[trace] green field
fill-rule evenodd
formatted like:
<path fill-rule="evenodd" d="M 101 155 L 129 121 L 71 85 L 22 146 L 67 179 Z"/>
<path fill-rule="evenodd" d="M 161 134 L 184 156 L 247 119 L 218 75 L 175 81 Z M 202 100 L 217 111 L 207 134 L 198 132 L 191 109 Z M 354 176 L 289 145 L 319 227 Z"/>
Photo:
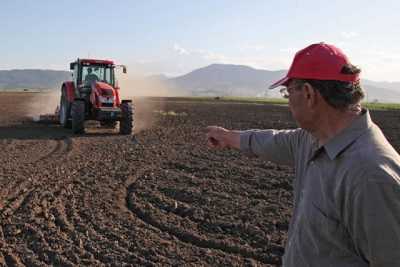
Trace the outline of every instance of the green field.
<path fill-rule="evenodd" d="M 396 110 L 400 109 L 400 103 L 363 103 L 363 106 L 367 107 L 368 109 L 375 110 L 381 110 L 396 109 Z"/>
<path fill-rule="evenodd" d="M 252 97 L 149 97 L 155 99 L 161 99 L 175 101 L 184 101 L 207 102 L 222 102 L 245 103 L 265 104 L 282 105 L 288 105 L 288 100 L 281 98 L 274 98 Z M 381 103 L 363 102 L 362 105 L 367 108 L 371 110 L 400 110 L 400 103 Z M 44 94 L 54 92 L 51 90 L 32 90 L 28 91 L 24 90 L 7 90 L 1 91 L 0 89 L 0 94 L 15 93 L 23 93 L 28 94 L 32 93 L 36 94 L 40 93 Z"/>
<path fill-rule="evenodd" d="M 288 100 L 281 98 L 268 98 L 246 97 L 172 97 L 167 99 L 182 101 L 193 101 L 216 102 L 225 102 L 246 103 L 267 104 L 284 105 L 288 105 Z M 400 109 L 400 103 L 373 103 L 363 102 L 362 105 L 367 108 L 371 110 L 375 110 Z"/>

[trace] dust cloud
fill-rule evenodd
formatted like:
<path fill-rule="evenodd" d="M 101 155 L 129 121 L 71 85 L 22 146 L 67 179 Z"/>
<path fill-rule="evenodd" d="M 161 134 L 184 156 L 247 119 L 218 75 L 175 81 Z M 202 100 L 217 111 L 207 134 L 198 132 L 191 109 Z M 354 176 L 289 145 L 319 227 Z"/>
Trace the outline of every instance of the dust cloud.
<path fill-rule="evenodd" d="M 121 99 L 132 99 L 134 108 L 134 133 L 136 134 L 144 130 L 149 129 L 157 124 L 157 117 L 154 111 L 163 110 L 165 106 L 165 103 L 163 99 L 157 97 L 171 97 L 184 95 L 182 92 L 172 87 L 165 81 L 156 77 L 152 78 L 146 77 L 140 74 L 136 73 L 135 74 L 123 75 L 119 75 L 119 82 Z"/>
<path fill-rule="evenodd" d="M 44 93 L 37 93 L 33 94 L 29 101 L 25 103 L 26 108 L 23 115 L 30 118 L 34 121 L 39 121 L 40 115 L 45 115 L 47 114 L 54 115 L 58 106 L 59 106 L 61 93 L 60 90 L 54 90 Z"/>
<path fill-rule="evenodd" d="M 134 73 L 132 74 L 123 75 L 119 74 L 118 76 L 119 80 L 118 82 L 121 89 L 121 95 L 127 97 L 168 97 L 183 96 L 185 95 L 184 91 L 178 89 L 173 86 L 169 83 L 167 79 L 160 76 L 155 76 L 147 77 L 139 73 Z"/>

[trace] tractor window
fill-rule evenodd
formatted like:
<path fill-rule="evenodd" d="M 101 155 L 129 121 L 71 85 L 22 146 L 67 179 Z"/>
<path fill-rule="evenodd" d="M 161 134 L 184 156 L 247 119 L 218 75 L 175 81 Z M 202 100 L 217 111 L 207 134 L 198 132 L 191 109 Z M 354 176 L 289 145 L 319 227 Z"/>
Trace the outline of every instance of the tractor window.
<path fill-rule="evenodd" d="M 86 66 L 83 66 L 82 71 L 82 79 L 84 83 L 88 85 L 93 82 L 96 81 L 104 82 L 109 84 L 113 86 L 113 78 L 112 73 L 113 69 L 111 67 L 99 65 L 90 65 Z"/>
<path fill-rule="evenodd" d="M 103 69 L 104 73 L 103 75 L 104 79 L 103 80 L 107 83 L 113 86 L 112 75 L 111 76 L 112 69 L 110 68 L 105 68 Z"/>

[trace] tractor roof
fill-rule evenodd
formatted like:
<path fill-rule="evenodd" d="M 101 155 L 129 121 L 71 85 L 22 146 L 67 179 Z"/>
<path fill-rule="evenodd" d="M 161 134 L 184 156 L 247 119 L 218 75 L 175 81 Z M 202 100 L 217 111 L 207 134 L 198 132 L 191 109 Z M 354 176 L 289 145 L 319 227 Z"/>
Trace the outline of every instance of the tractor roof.
<path fill-rule="evenodd" d="M 114 62 L 111 60 L 107 60 L 91 59 L 79 59 L 81 63 L 98 64 L 109 64 L 114 65 Z"/>

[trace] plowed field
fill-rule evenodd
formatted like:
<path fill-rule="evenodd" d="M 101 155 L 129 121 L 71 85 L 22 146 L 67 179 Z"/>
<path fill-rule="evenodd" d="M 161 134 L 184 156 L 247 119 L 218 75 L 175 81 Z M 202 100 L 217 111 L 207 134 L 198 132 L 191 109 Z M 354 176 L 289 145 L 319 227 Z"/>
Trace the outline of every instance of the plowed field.
<path fill-rule="evenodd" d="M 260 128 L 295 128 L 287 108 L 282 106 L 212 102 L 183 101 L 178 99 L 134 99 L 136 110 L 136 138 L 118 135 L 116 130 L 100 129 L 97 124 L 89 124 L 87 134 L 77 136 L 59 126 L 33 123 L 27 117 L 26 108 L 32 99 L 30 94 L 2 94 L 0 100 L 0 264 L 11 266 L 265 266 L 279 266 L 284 249 L 292 204 L 292 169 L 242 155 L 236 151 L 211 151 L 205 145 L 205 126 L 216 125 L 237 129 Z M 400 147 L 400 111 L 373 111 L 372 116 L 398 151 Z"/>

